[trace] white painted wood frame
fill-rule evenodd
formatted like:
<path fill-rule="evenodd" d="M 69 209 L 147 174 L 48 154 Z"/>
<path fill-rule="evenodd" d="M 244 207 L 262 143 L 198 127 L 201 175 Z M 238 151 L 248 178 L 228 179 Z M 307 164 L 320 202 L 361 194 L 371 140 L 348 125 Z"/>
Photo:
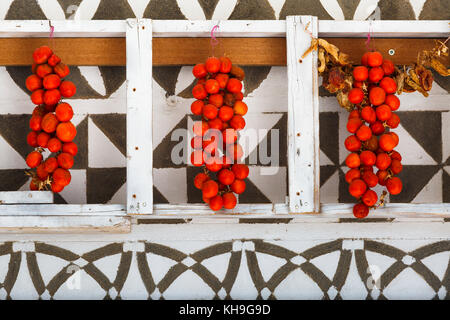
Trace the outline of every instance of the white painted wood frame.
<path fill-rule="evenodd" d="M 127 174 L 136 175 L 131 181 L 140 181 L 135 192 L 127 192 L 131 202 L 126 206 L 136 205 L 132 210 L 124 206 L 94 205 L 38 205 L 12 204 L 0 206 L 0 231 L 47 232 L 59 231 L 66 232 L 81 232 L 102 231 L 125 232 L 130 230 L 130 220 L 125 217 L 126 213 L 134 214 L 139 213 L 140 217 L 157 218 L 165 217 L 176 218 L 194 217 L 206 222 L 212 219 L 221 220 L 236 220 L 236 218 L 289 218 L 293 216 L 297 219 L 331 219 L 351 217 L 352 204 L 325 204 L 320 207 L 321 216 L 293 215 L 289 213 L 309 212 L 318 211 L 318 189 L 314 188 L 314 202 L 307 202 L 311 208 L 299 210 L 290 208 L 290 204 L 246 204 L 238 205 L 234 213 L 229 214 L 225 211 L 214 214 L 206 205 L 167 205 L 163 204 L 151 205 L 153 188 L 151 173 L 152 168 L 151 95 L 151 37 L 209 37 L 212 26 L 219 24 L 218 37 L 290 37 L 289 23 L 300 21 L 306 26 L 305 22 L 310 21 L 309 30 L 320 37 L 366 37 L 370 27 L 373 37 L 445 37 L 449 36 L 448 21 L 317 21 L 315 17 L 297 16 L 281 20 L 259 21 L 255 20 L 235 21 L 200 21 L 131 19 L 124 21 L 12 21 L 0 21 L 0 37 L 48 37 L 50 24 L 55 27 L 54 37 L 134 37 L 127 40 L 127 68 L 133 68 L 137 73 L 127 72 L 127 113 L 133 117 L 135 100 L 140 115 L 144 115 L 140 122 L 127 125 Z M 428 219 L 445 218 L 450 217 L 450 204 L 389 204 L 372 212 L 371 217 L 416 218 L 431 217 Z M 313 59 L 310 54 L 296 70 L 311 68 L 304 76 L 310 77 L 313 94 L 310 106 L 318 105 L 318 84 L 313 61 L 308 62 L 311 67 L 304 67 L 309 59 Z M 307 34 L 301 35 L 301 28 L 291 30 L 299 52 L 295 50 L 288 52 L 288 73 L 293 65 L 293 59 L 303 53 Z M 317 125 L 313 125 L 312 136 L 300 143 L 300 151 L 304 142 L 313 146 L 314 162 L 318 154 L 318 116 L 313 111 L 312 118 Z M 134 127 L 142 129 L 146 140 L 140 139 L 128 131 Z M 319 173 L 317 169 L 312 182 L 319 182 Z M 134 163 L 143 164 L 146 168 L 135 165 L 139 172 L 132 168 Z M 141 180 L 135 180 L 138 175 L 146 177 Z M 139 89 L 141 84 L 145 86 L 144 92 Z M 128 178 L 127 188 L 133 184 Z M 300 129 L 295 125 L 288 129 Z M 147 120 L 148 126 L 142 124 Z M 307 102 L 301 105 L 304 109 Z M 138 211 L 137 204 L 141 200 Z"/>
<path fill-rule="evenodd" d="M 102 232 L 125 233 L 131 231 L 131 221 L 126 212 L 126 206 L 122 205 L 95 204 L 83 205 L 71 204 L 67 205 L 53 204 L 53 193 L 49 191 L 13 191 L 9 192 L 0 192 L 0 232 L 17 233 L 52 233 L 56 232 L 73 233 L 93 233 Z M 38 37 L 48 37 L 50 33 L 50 26 L 54 26 L 54 37 L 126 37 L 127 21 L 75 21 L 71 20 L 63 21 L 19 21 L 9 20 L 0 22 L 0 38 L 11 37 L 19 38 Z M 32 106 L 30 101 L 30 111 Z M 132 44 L 138 45 L 138 42 Z"/>
<path fill-rule="evenodd" d="M 215 219 L 221 222 L 230 223 L 236 222 L 240 219 L 257 219 L 268 218 L 279 219 L 292 218 L 296 221 L 323 222 L 324 220 L 331 221 L 337 221 L 340 219 L 354 218 L 352 210 L 354 204 L 336 203 L 338 204 L 329 203 L 331 204 L 321 204 L 320 210 L 320 214 L 290 214 L 288 205 L 284 204 L 240 204 L 239 211 L 245 213 L 227 213 L 224 211 L 215 213 L 206 206 L 199 204 L 180 205 L 160 204 L 154 205 L 154 214 L 151 216 L 142 215 L 141 218 L 151 218 L 192 219 L 196 222 L 209 223 Z M 416 222 L 426 219 L 443 222 L 443 219 L 450 219 L 450 208 L 449 204 L 443 203 L 418 204 L 402 203 L 389 203 L 384 206 L 371 211 L 369 218 L 383 218 Z"/>
<path fill-rule="evenodd" d="M 398 20 L 354 21 L 318 20 L 318 37 L 353 37 L 366 38 L 370 27 L 373 37 L 430 38 L 447 37 L 449 33 L 448 26 L 449 20 L 422 20 L 416 21 L 406 20 L 402 21 Z M 218 37 L 286 37 L 286 22 L 282 20 L 202 20 L 198 21 L 178 20 L 152 20 L 153 37 L 210 37 L 211 26 L 219 23 Z M 0 20 L 0 38 L 35 37 L 48 37 L 50 25 L 54 26 L 54 37 L 125 37 L 127 20 Z"/>
<path fill-rule="evenodd" d="M 366 38 L 370 28 L 372 37 L 421 38 L 427 38 L 448 37 L 448 25 L 449 21 L 443 20 L 424 20 L 416 21 L 406 20 L 402 21 L 398 20 L 358 21 L 347 20 L 343 21 L 329 20 L 318 20 L 318 37 L 353 37 Z M 286 37 L 286 20 L 203 20 L 199 21 L 177 20 L 153 20 L 153 37 L 210 37 L 211 26 L 219 23 L 218 37 Z"/>
<path fill-rule="evenodd" d="M 41 38 L 45 38 L 49 37 L 50 31 L 50 26 L 54 26 L 54 37 L 125 37 L 127 21 L 125 20 L 0 20 L 0 38 L 33 38 L 37 37 Z"/>
<path fill-rule="evenodd" d="M 320 165 L 319 160 L 319 113 L 318 90 L 317 55 L 316 50 L 302 60 L 302 55 L 310 46 L 312 37 L 317 37 L 317 18 L 310 16 L 287 16 L 286 21 L 287 63 L 288 87 L 288 120 L 287 127 L 288 149 L 288 181 L 289 213 L 306 213 L 319 212 Z"/>
<path fill-rule="evenodd" d="M 289 51 L 293 60 L 298 60 L 304 51 L 309 47 L 311 38 L 309 33 L 303 29 L 308 23 L 313 35 L 317 38 L 317 18 L 310 16 L 289 17 L 286 21 L 212 21 L 153 20 L 153 37 L 209 37 L 212 28 L 215 24 L 219 24 L 218 37 L 286 37 L 288 49 L 288 71 L 290 99 L 288 114 L 288 132 L 289 200 L 289 204 L 284 203 L 274 204 L 239 204 L 232 210 L 222 210 L 215 214 L 227 214 L 264 214 L 268 215 L 275 212 L 292 213 L 307 213 L 319 211 L 319 166 L 318 155 L 319 151 L 318 138 L 319 133 L 318 120 L 318 93 L 316 52 L 307 57 L 304 62 L 296 66 L 289 62 Z M 212 212 L 207 205 L 176 204 L 172 205 L 154 205 L 155 216 L 194 213 L 208 215 Z M 305 23 L 302 29 L 301 25 L 291 33 L 286 33 L 294 18 Z M 301 86 L 294 87 L 294 83 L 301 80 Z M 296 152 L 301 149 L 301 158 Z M 292 121 L 291 116 L 295 116 L 296 120 Z M 127 65 L 128 70 L 134 69 Z M 297 132 L 302 132 L 299 138 Z M 292 102 L 290 96 L 295 97 Z M 142 117 L 147 117 L 142 113 Z"/>
<path fill-rule="evenodd" d="M 152 144 L 152 24 L 150 19 L 127 19 L 126 42 L 127 84 L 127 187 L 127 214 L 151 214 L 153 210 L 153 185 L 152 172 L 153 168 L 152 157 L 153 153 Z"/>
<path fill-rule="evenodd" d="M 0 204 L 17 204 L 32 203 L 36 204 L 43 203 L 53 203 L 53 193 L 50 191 L 4 191 L 0 193 Z"/>
<path fill-rule="evenodd" d="M 292 213 L 320 212 L 322 217 L 337 216 L 347 218 L 352 216 L 352 204 L 328 204 L 320 205 L 319 196 L 320 177 L 319 150 L 319 125 L 318 90 L 316 52 L 304 59 L 299 67 L 296 63 L 309 44 L 310 35 L 301 28 L 294 28 L 293 24 L 298 22 L 305 26 L 310 22 L 308 30 L 312 35 L 322 37 L 344 37 L 365 38 L 370 29 L 372 37 L 401 38 L 430 38 L 439 37 L 444 38 L 449 35 L 448 21 L 340 21 L 326 20 L 318 21 L 316 17 L 304 16 L 293 16 L 283 20 L 260 21 L 256 20 L 234 21 L 211 21 L 157 20 L 153 21 L 153 37 L 209 37 L 212 26 L 219 23 L 218 37 L 287 37 L 287 47 L 288 76 L 289 88 L 289 100 L 297 101 L 296 107 L 289 105 L 288 120 L 288 134 L 289 196 L 288 204 L 238 204 L 234 210 L 225 210 L 214 213 L 205 205 L 200 204 L 196 205 L 188 204 L 173 205 L 155 204 L 152 218 L 166 217 L 177 218 L 209 218 L 234 219 L 238 217 L 253 218 L 275 218 L 292 217 Z M 401 217 L 430 216 L 430 219 L 450 217 L 450 205 L 445 203 L 431 204 L 411 204 L 389 204 L 372 212 L 371 217 L 396 218 Z M 312 96 L 306 98 L 299 90 L 306 91 L 302 85 L 311 85 Z M 292 167 L 305 169 L 291 173 Z M 296 150 L 300 150 L 300 157 L 296 160 Z M 300 137 L 295 135 L 300 132 Z M 294 122 L 296 116 L 298 121 Z M 296 86 L 291 86 L 291 82 Z"/>

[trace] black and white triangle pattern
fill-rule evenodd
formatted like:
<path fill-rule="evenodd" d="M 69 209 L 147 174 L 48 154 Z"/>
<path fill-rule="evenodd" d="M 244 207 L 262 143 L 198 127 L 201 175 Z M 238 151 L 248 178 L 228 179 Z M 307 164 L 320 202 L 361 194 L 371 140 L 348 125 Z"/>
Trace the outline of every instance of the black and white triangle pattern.
<path fill-rule="evenodd" d="M 124 203 L 126 198 L 126 116 L 125 67 L 85 67 L 71 67 L 71 78 L 78 86 L 77 94 L 70 100 L 76 112 L 74 120 L 78 131 L 76 141 L 81 147 L 72 173 L 74 181 L 55 199 L 59 203 Z M 8 0 L 0 2 L 0 19 L 122 19 L 136 17 L 159 19 L 284 19 L 288 14 L 315 14 L 321 19 L 367 19 L 375 7 L 367 1 L 313 1 L 275 0 L 254 1 L 218 0 L 213 1 L 195 0 L 143 0 L 91 1 L 73 0 L 39 1 L 35 0 Z M 390 198 L 391 202 L 450 202 L 450 133 L 449 80 L 436 75 L 436 82 L 427 100 L 417 93 L 401 95 L 401 124 L 396 131 L 400 137 L 399 151 L 403 154 L 404 171 L 400 174 L 405 183 L 404 191 L 400 195 Z M 276 165 L 263 164 L 258 156 L 256 163 L 250 162 L 265 149 L 272 150 L 274 136 L 261 133 L 257 143 L 251 145 L 245 156 L 250 168 L 247 191 L 238 199 L 242 203 L 283 203 L 287 194 L 287 161 L 286 152 L 287 100 L 286 69 L 282 67 L 244 67 L 247 75 L 244 85 L 249 112 L 246 116 L 247 128 L 268 130 L 277 128 L 280 140 Z M 172 134 L 178 129 L 189 129 L 193 121 L 189 111 L 192 81 L 191 67 L 154 67 L 153 79 L 154 107 L 153 139 L 154 157 L 154 203 L 201 203 L 200 193 L 193 188 L 192 181 L 198 169 L 184 164 L 174 164 L 169 155 L 178 141 L 172 141 Z M 23 83 L 31 70 L 27 67 L 0 67 L 0 82 L 2 86 L 0 101 L 0 190 L 24 190 L 28 188 L 28 179 L 24 174 L 26 155 L 30 150 L 25 141 L 32 106 Z M 340 109 L 335 98 L 320 90 L 321 201 L 325 203 L 354 201 L 348 194 L 344 176 L 346 169 L 342 164 L 347 153 L 344 148 L 346 112 Z M 381 19 L 450 19 L 444 1 L 389 1 L 379 0 Z"/>

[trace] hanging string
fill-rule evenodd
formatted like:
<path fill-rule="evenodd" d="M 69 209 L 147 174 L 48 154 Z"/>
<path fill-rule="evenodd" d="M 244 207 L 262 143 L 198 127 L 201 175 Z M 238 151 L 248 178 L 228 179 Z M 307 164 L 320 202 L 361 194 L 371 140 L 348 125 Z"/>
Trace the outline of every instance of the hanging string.
<path fill-rule="evenodd" d="M 49 19 L 49 24 L 50 32 L 49 36 L 50 42 L 50 47 L 53 48 L 54 40 L 53 42 L 54 36 L 54 31 L 55 27 L 52 25 L 50 20 Z"/>
<path fill-rule="evenodd" d="M 367 51 L 371 51 L 370 45 L 372 36 L 372 20 L 369 20 L 369 30 L 367 35 L 366 46 Z"/>
<path fill-rule="evenodd" d="M 211 46 L 212 56 L 215 56 L 215 47 L 219 44 L 219 40 L 216 38 L 215 33 L 218 28 L 219 30 L 219 25 L 217 24 L 211 29 L 211 33 L 210 35 L 211 39 L 210 42 Z"/>

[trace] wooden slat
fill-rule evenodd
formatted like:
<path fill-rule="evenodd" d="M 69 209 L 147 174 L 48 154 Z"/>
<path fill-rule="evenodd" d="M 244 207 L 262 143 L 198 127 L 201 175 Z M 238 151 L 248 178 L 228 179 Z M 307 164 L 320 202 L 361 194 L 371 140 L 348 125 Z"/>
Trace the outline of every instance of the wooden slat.
<path fill-rule="evenodd" d="M 396 64 L 401 65 L 405 64 L 406 65 L 416 62 L 417 56 L 418 53 L 425 49 L 429 50 L 435 47 L 436 41 L 437 40 L 445 41 L 445 39 L 410 39 L 404 38 L 400 39 L 372 38 L 369 46 L 381 52 L 384 58 L 390 59 Z M 356 64 L 360 63 L 361 56 L 367 51 L 366 43 L 366 39 L 356 38 L 325 38 L 326 40 L 340 48 L 342 52 L 344 52 L 350 55 L 350 60 Z M 443 60 L 447 65 L 450 65 L 450 57 Z M 391 48 L 396 52 L 393 56 L 389 55 L 389 51 Z"/>
<path fill-rule="evenodd" d="M 131 222 L 129 217 L 123 216 L 67 216 L 63 215 L 59 216 L 19 216 L 13 215 L 11 216 L 0 216 L 0 233 L 71 233 L 75 234 L 84 233 L 127 233 L 131 232 Z"/>
<path fill-rule="evenodd" d="M 124 205 L 114 204 L 22 204 L 27 202 L 23 202 L 20 204 L 0 205 L 0 216 L 18 215 L 25 216 L 74 216 L 72 215 L 81 216 L 126 216 L 126 209 Z M 51 196 L 53 200 L 53 195 L 51 192 Z"/>
<path fill-rule="evenodd" d="M 380 38 L 386 37 L 387 38 L 416 38 L 447 37 L 449 30 L 449 20 L 423 20 L 419 21 L 415 20 L 367 20 L 363 21 L 335 20 L 319 20 L 319 37 L 341 37 L 366 38 L 369 31 L 373 37 Z"/>
<path fill-rule="evenodd" d="M 416 21 L 406 20 L 402 21 L 398 20 L 376 20 L 354 21 L 344 20 L 340 21 L 334 20 L 320 20 L 318 30 L 319 37 L 339 37 L 366 38 L 369 31 L 370 30 L 373 37 L 384 37 L 391 38 L 400 37 L 404 38 L 439 37 L 446 37 L 448 34 L 448 20 L 426 20 Z M 260 37 L 284 37 L 286 32 L 286 25 L 285 20 L 223 20 L 219 21 L 205 20 L 153 20 L 153 37 L 200 37 L 209 38 L 212 28 L 215 24 L 219 24 L 218 36 L 223 37 L 245 37 L 249 38 Z"/>
<path fill-rule="evenodd" d="M 384 206 L 376 209 L 371 212 L 374 216 L 379 216 L 383 215 L 390 214 L 394 217 L 398 214 L 414 214 L 418 216 L 422 215 L 437 216 L 443 216 L 448 217 L 450 214 L 450 204 L 446 203 L 427 203 L 423 204 L 403 203 L 389 203 Z M 321 208 L 321 212 L 331 215 L 333 214 L 352 213 L 352 211 L 354 204 L 334 203 L 336 204 L 330 203 L 326 204 L 323 204 Z"/>
<path fill-rule="evenodd" d="M 54 38 L 51 43 L 52 49 L 69 65 L 97 65 L 124 66 L 126 62 L 126 49 L 125 38 Z M 230 57 L 234 63 L 242 65 L 263 65 L 286 66 L 286 43 L 285 38 L 221 38 L 220 50 Z M 211 54 L 209 38 L 153 38 L 153 66 L 172 65 L 192 65 L 205 60 Z M 372 38 L 371 45 L 397 64 L 411 64 L 416 60 L 417 54 L 421 50 L 434 47 L 434 39 L 402 38 Z M 38 46 L 50 44 L 48 38 L 0 38 L 0 65 L 30 65 L 33 50 Z M 366 39 L 358 38 L 324 38 L 330 42 L 336 45 L 344 52 L 348 53 L 353 61 L 358 62 L 361 56 L 366 50 Z M 393 48 L 395 52 L 394 56 L 389 56 L 388 51 Z M 448 57 L 444 61 L 450 66 L 450 58 Z"/>
<path fill-rule="evenodd" d="M 289 206 L 285 204 L 238 204 L 234 210 L 221 210 L 217 212 L 212 212 L 208 206 L 203 204 L 186 204 L 182 205 L 162 204 L 154 204 L 154 215 L 144 217 L 157 219 L 166 218 L 198 218 L 200 222 L 203 217 L 207 222 L 209 218 L 231 219 L 240 217 L 251 218 L 274 218 L 315 219 L 319 217 L 326 218 L 354 218 L 352 211 L 354 204 L 338 203 L 329 203 L 320 205 L 320 215 L 314 214 L 293 214 L 289 213 Z M 382 218 L 423 218 L 430 219 L 450 217 L 450 204 L 446 203 L 429 203 L 425 204 L 403 203 L 388 203 L 371 212 L 369 217 Z"/>
<path fill-rule="evenodd" d="M 219 45 L 215 51 L 217 56 L 222 52 L 232 60 L 234 64 L 243 65 L 272 65 L 277 66 L 282 65 L 286 65 L 286 38 L 221 38 Z M 154 48 L 153 65 L 177 65 L 181 64 L 190 65 L 205 61 L 207 57 L 211 55 L 211 50 L 210 39 L 206 38 L 153 38 Z"/>
<path fill-rule="evenodd" d="M 69 65 L 101 65 L 122 66 L 126 65 L 125 38 L 55 38 L 51 40 L 47 38 L 0 38 L 0 65 L 31 65 L 32 61 L 32 54 L 35 48 L 44 45 L 50 45 L 55 53 L 62 58 L 63 62 Z"/>
<path fill-rule="evenodd" d="M 127 113 L 126 122 L 127 120 L 127 213 L 132 214 L 151 214 L 153 207 L 153 187 L 152 170 L 153 166 L 152 159 L 153 152 L 152 145 L 152 35 L 152 27 L 151 20 L 147 19 L 142 19 L 137 21 L 129 18 L 127 26 Z"/>
<path fill-rule="evenodd" d="M 234 63 L 242 65 L 263 65 L 286 66 L 286 42 L 285 38 L 220 38 L 220 48 Z M 204 61 L 211 53 L 210 44 L 210 40 L 206 38 L 153 38 L 153 65 L 192 65 Z M 435 44 L 435 39 L 395 38 L 376 38 L 371 41 L 370 46 L 375 48 L 381 52 L 385 57 L 390 59 L 396 64 L 410 64 L 416 61 L 417 53 L 426 48 L 432 49 Z M 341 51 L 350 55 L 350 60 L 358 63 L 362 55 L 366 50 L 366 39 L 356 38 L 324 38 L 329 42 L 339 47 Z M 390 49 L 394 49 L 395 53 L 392 57 L 388 53 Z M 449 56 L 444 60 L 448 66 L 450 63 L 450 59 Z"/>
<path fill-rule="evenodd" d="M 72 19 L 68 20 L 0 20 L 0 37 L 5 38 L 14 38 L 18 37 L 23 38 L 36 38 L 49 37 L 50 33 L 50 26 L 54 27 L 53 37 L 111 37 L 124 37 L 126 29 L 126 20 L 85 20 Z"/>
<path fill-rule="evenodd" d="M 0 193 L 0 204 L 15 204 L 22 203 L 20 204 L 28 203 L 32 204 L 53 203 L 53 193 L 50 191 L 4 191 Z M 6 205 L 2 207 L 7 207 Z M 1 206 L 0 211 L 1 213 Z"/>
<path fill-rule="evenodd" d="M 319 211 L 319 113 L 317 67 L 317 51 L 301 60 L 302 53 L 307 50 L 310 44 L 310 36 L 305 30 L 305 26 L 309 26 L 309 31 L 313 36 L 317 36 L 317 18 L 310 16 L 289 16 L 286 20 L 286 28 L 288 83 L 288 179 L 289 213 L 310 213 Z"/>

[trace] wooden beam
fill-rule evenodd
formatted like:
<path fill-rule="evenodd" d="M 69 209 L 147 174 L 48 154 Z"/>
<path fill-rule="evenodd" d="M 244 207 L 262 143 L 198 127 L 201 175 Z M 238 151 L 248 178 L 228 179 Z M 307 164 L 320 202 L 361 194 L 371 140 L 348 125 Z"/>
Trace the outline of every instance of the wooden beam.
<path fill-rule="evenodd" d="M 126 64 L 125 42 L 125 38 L 55 38 L 51 40 L 47 38 L 0 38 L 0 65 L 5 66 L 15 65 L 20 66 L 32 65 L 32 54 L 35 48 L 44 45 L 49 45 L 58 56 L 62 58 L 63 62 L 68 65 L 83 65 L 87 66 L 98 65 L 123 66 Z"/>
<path fill-rule="evenodd" d="M 126 70 L 127 86 L 127 112 L 126 116 L 127 128 L 127 214 L 151 214 L 153 209 L 153 177 L 152 172 L 153 164 L 152 129 L 152 25 L 149 19 L 139 20 L 128 19 L 127 28 L 127 66 Z"/>
<path fill-rule="evenodd" d="M 215 49 L 215 55 L 227 55 L 235 64 L 242 65 L 261 65 L 286 66 L 286 38 L 221 38 L 219 44 Z M 210 38 L 154 38 L 153 65 L 181 65 L 179 64 L 191 65 L 205 61 L 212 53 L 210 42 Z"/>
<path fill-rule="evenodd" d="M 75 65 L 124 66 L 126 62 L 126 49 L 125 38 L 55 38 L 51 40 L 47 38 L 0 38 L 0 66 L 23 66 L 30 65 L 33 50 L 42 45 L 50 45 L 66 64 Z M 220 44 L 215 50 L 216 56 L 225 53 L 234 63 L 242 65 L 263 65 L 286 66 L 286 38 L 220 38 Z M 210 42 L 209 38 L 153 38 L 153 66 L 176 65 L 192 65 L 205 60 L 211 53 Z M 410 64 L 415 62 L 418 52 L 424 49 L 432 49 L 435 44 L 435 39 L 415 38 L 372 38 L 371 46 L 382 52 L 385 57 L 389 57 L 395 64 Z M 358 62 L 361 56 L 366 50 L 366 39 L 360 38 L 324 38 L 331 43 L 336 45 L 344 52 L 348 53 L 352 61 Z M 391 56 L 387 52 L 391 49 L 395 50 L 395 54 Z M 443 61 L 450 66 L 450 56 Z"/>

